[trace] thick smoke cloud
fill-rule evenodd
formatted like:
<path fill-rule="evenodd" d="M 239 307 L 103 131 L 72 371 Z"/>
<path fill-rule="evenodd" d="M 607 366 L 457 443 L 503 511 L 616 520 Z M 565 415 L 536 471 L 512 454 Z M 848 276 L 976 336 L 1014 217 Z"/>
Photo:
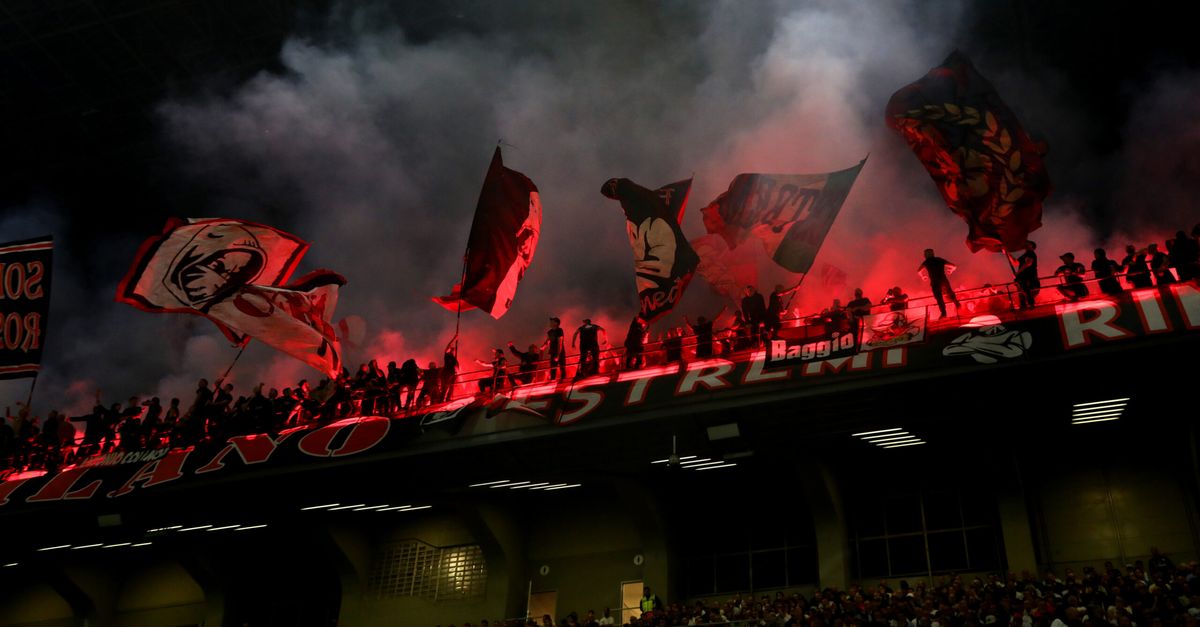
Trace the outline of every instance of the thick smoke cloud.
<path fill-rule="evenodd" d="M 636 306 L 630 254 L 619 207 L 597 193 L 601 182 L 616 175 L 655 185 L 696 174 L 685 232 L 694 237 L 704 233 L 697 211 L 739 172 L 818 173 L 847 167 L 871 155 L 813 269 L 832 264 L 848 274 L 848 285 L 831 289 L 810 278 L 794 305 L 813 311 L 860 285 L 876 300 L 894 283 L 916 296 L 925 293 L 914 270 L 928 245 L 961 266 L 953 281 L 965 286 L 1012 277 L 999 255 L 970 255 L 962 243 L 967 227 L 947 211 L 921 165 L 881 121 L 884 104 L 895 89 L 919 77 L 959 46 L 967 18 L 959 2 L 885 2 L 480 3 L 464 15 L 443 18 L 462 25 L 419 34 L 384 9 L 348 2 L 284 45 L 281 71 L 261 74 L 231 91 L 164 101 L 159 109 L 162 132 L 174 151 L 180 177 L 210 192 L 209 215 L 259 219 L 314 242 L 302 270 L 325 266 L 348 276 L 338 313 L 360 315 L 369 322 L 366 346 L 348 351 L 348 366 L 371 358 L 435 360 L 454 330 L 454 315 L 428 301 L 456 282 L 474 205 L 494 144 L 504 140 L 506 164 L 529 175 L 539 186 L 545 213 L 541 246 L 507 317 L 497 322 L 476 311 L 464 314 L 463 362 L 488 357 L 488 346 L 540 341 L 547 316 L 559 315 L 569 331 L 585 316 L 604 324 L 617 345 Z M 220 375 L 235 354 L 205 320 L 146 314 L 111 304 L 86 317 L 60 313 L 52 333 L 72 337 L 72 348 L 47 367 L 49 397 L 78 409 L 96 386 L 111 391 L 106 400 L 133 393 L 188 397 L 197 377 Z M 1076 157 L 1070 115 L 1053 98 L 1052 79 L 981 66 L 1032 130 L 1068 148 L 1059 164 Z M 1081 225 L 1070 193 L 1049 205 L 1039 239 L 1046 266 L 1061 250 L 1085 251 L 1101 240 Z M 281 387 L 316 373 L 253 342 L 233 373 L 241 393 L 260 380 Z M 677 312 L 710 315 L 722 306 L 719 298 L 697 277 Z M 1188 95 L 1163 88 L 1156 101 L 1167 115 L 1184 115 Z M 765 277 L 762 285 L 791 282 L 795 277 Z M 56 290 L 69 282 L 59 267 Z M 111 293 L 113 284 L 87 288 Z M 678 323 L 676 315 L 654 330 Z"/>

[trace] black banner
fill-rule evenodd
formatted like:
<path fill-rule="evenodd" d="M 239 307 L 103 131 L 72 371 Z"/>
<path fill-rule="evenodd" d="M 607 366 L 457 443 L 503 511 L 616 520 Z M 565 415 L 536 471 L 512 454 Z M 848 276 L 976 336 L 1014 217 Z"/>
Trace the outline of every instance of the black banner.
<path fill-rule="evenodd" d="M 37 470 L 10 475 L 0 482 L 0 507 L 89 499 L 122 499 L 167 482 L 202 482 L 207 477 L 260 469 L 319 464 L 324 461 L 389 452 L 453 438 L 491 437 L 501 431 L 538 430 L 555 425 L 565 429 L 579 423 L 629 417 L 638 412 L 653 411 L 661 416 L 696 413 L 723 395 L 743 396 L 754 390 L 801 393 L 832 384 L 853 381 L 885 384 L 915 372 L 981 372 L 1116 347 L 1132 347 L 1155 337 L 1177 342 L 1200 331 L 1200 289 L 1189 282 L 1047 307 L 1039 318 L 985 315 L 928 328 L 923 339 L 900 344 L 882 344 L 872 350 L 846 350 L 839 338 L 782 340 L 800 348 L 791 365 L 768 369 L 769 351 L 737 354 L 731 359 L 713 358 L 520 386 L 495 397 L 462 398 L 428 408 L 422 414 L 349 418 L 326 424 L 309 424 L 273 434 L 244 435 L 184 448 L 107 453 L 49 475 Z"/>
<path fill-rule="evenodd" d="M 692 181 L 688 179 L 668 184 L 656 190 L 649 190 L 628 179 L 613 179 L 605 183 L 601 191 L 605 196 L 619 201 L 627 219 L 627 232 L 635 261 L 636 280 L 640 304 L 640 316 L 649 323 L 670 311 L 678 301 L 693 275 L 699 263 L 699 258 L 684 236 L 679 224 L 685 209 Z"/>
<path fill-rule="evenodd" d="M 52 252 L 52 237 L 46 237 L 0 244 L 0 379 L 11 379 L 36 376 L 40 368 L 49 311 Z"/>

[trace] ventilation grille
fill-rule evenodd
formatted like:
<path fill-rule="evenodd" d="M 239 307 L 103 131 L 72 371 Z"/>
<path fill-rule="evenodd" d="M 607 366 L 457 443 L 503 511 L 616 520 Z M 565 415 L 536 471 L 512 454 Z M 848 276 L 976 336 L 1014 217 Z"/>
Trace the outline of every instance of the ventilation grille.
<path fill-rule="evenodd" d="M 369 589 L 376 598 L 416 597 L 434 601 L 477 599 L 485 595 L 487 577 L 486 564 L 481 548 L 477 545 L 438 547 L 416 540 L 410 540 L 384 547 L 376 556 L 369 580 Z"/>

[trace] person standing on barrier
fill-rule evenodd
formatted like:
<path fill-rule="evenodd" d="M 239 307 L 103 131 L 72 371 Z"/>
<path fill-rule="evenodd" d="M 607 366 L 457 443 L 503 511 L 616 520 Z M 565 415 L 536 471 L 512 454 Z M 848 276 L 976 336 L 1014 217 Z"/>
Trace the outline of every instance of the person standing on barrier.
<path fill-rule="evenodd" d="M 1017 268 L 1014 281 L 1018 289 L 1018 308 L 1025 309 L 1033 307 L 1040 289 L 1040 279 L 1038 275 L 1038 263 L 1036 251 L 1036 243 L 1028 240 L 1025 245 L 1025 249 L 1021 256 L 1016 259 Z"/>
<path fill-rule="evenodd" d="M 603 327 L 593 324 L 590 319 L 584 319 L 584 324 L 575 331 L 572 341 L 572 348 L 576 347 L 577 343 L 580 351 L 580 360 L 576 376 L 589 376 L 599 373 L 600 339 L 600 334 L 607 334 Z"/>
<path fill-rule="evenodd" d="M 642 316 L 638 315 L 632 320 L 624 342 L 625 354 L 625 360 L 624 365 L 625 369 L 640 369 L 645 365 L 644 352 L 645 339 L 648 327 Z"/>
<path fill-rule="evenodd" d="M 685 314 L 684 321 L 696 338 L 695 354 L 698 359 L 704 359 L 711 358 L 713 354 L 713 327 L 715 320 L 723 314 L 727 307 L 723 306 L 719 313 L 710 320 L 702 316 L 698 317 L 697 322 L 693 325 Z"/>
<path fill-rule="evenodd" d="M 800 288 L 799 284 L 789 289 L 784 289 L 783 285 L 777 284 L 774 290 L 769 296 L 765 315 L 764 332 L 769 339 L 776 339 L 781 328 L 785 305 L 783 301 L 783 297 L 794 293 Z"/>
<path fill-rule="evenodd" d="M 518 385 L 528 384 L 533 381 L 535 371 L 537 366 L 537 362 L 541 360 L 541 354 L 538 346 L 530 344 L 527 351 L 521 351 L 516 348 L 513 342 L 509 341 L 507 345 L 511 353 L 519 359 L 518 373 L 509 375 L 510 384 L 514 387 Z"/>
<path fill-rule="evenodd" d="M 440 373 L 440 381 L 439 388 L 441 394 L 437 401 L 444 402 L 448 401 L 453 397 L 453 393 L 457 378 L 459 362 L 457 356 L 457 333 L 447 345 L 444 352 L 444 363 Z"/>
<path fill-rule="evenodd" d="M 744 291 L 744 296 L 741 301 L 741 313 L 750 333 L 752 343 L 757 345 L 760 341 L 767 314 L 767 309 L 763 297 L 754 286 L 747 286 Z"/>
<path fill-rule="evenodd" d="M 561 327 L 561 320 L 556 317 L 549 317 L 550 325 L 546 332 L 547 337 L 541 348 L 542 352 L 547 352 L 549 356 L 549 380 L 557 378 L 566 379 L 566 353 L 564 341 L 564 332 Z"/>
<path fill-rule="evenodd" d="M 944 296 L 948 296 L 956 307 L 956 312 L 960 305 L 947 276 L 954 271 L 955 265 L 944 259 L 936 256 L 933 249 L 924 249 L 924 259 L 918 267 L 918 272 L 924 275 L 929 282 L 942 319 L 946 317 L 947 313 Z"/>
<path fill-rule="evenodd" d="M 1121 267 L 1116 262 L 1107 257 L 1105 249 L 1097 248 L 1094 252 L 1094 259 L 1091 263 L 1091 268 L 1098 282 L 1100 291 L 1105 294 L 1114 296 L 1123 293 L 1123 289 L 1116 277 Z"/>
<path fill-rule="evenodd" d="M 856 337 L 860 337 L 861 326 L 866 316 L 870 315 L 870 311 L 872 306 L 871 300 L 865 297 L 861 288 L 857 288 L 853 291 L 855 297 L 846 304 L 846 309 L 850 315 L 851 323 L 851 329 Z"/>
<path fill-rule="evenodd" d="M 1126 249 L 1126 255 L 1122 260 L 1121 265 L 1131 288 L 1136 289 L 1152 287 L 1153 283 L 1146 262 L 1146 251 L 1138 251 L 1133 244 L 1127 244 Z"/>
<path fill-rule="evenodd" d="M 1153 243 L 1147 247 L 1147 260 L 1156 285 L 1165 285 L 1172 284 L 1177 282 L 1175 277 L 1171 271 L 1168 256 L 1157 249 L 1157 244 Z"/>

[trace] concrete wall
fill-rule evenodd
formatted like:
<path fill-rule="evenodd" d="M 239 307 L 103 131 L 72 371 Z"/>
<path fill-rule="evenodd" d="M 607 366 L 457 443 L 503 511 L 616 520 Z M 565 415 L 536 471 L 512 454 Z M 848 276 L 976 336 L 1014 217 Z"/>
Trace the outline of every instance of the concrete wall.
<path fill-rule="evenodd" d="M 0 625 L 39 627 L 65 627 L 79 624 L 74 618 L 74 613 L 70 605 L 48 584 L 31 584 L 24 586 L 17 586 L 6 589 L 0 599 Z"/>
<path fill-rule="evenodd" d="M 1063 467 L 1042 477 L 1036 497 L 1040 516 L 1043 567 L 1059 568 L 1098 565 L 1108 559 L 1118 566 L 1150 556 L 1150 547 L 1156 546 L 1177 561 L 1196 559 L 1197 552 L 1192 501 L 1179 476 L 1166 468 L 1147 465 L 1118 465 L 1082 462 Z"/>
<path fill-rule="evenodd" d="M 652 561 L 665 559 L 656 557 L 648 563 L 641 534 L 632 520 L 618 507 L 592 503 L 556 510 L 552 515 L 536 518 L 530 528 L 528 558 L 533 592 L 557 590 L 557 612 L 560 617 L 574 610 L 582 617 L 590 608 L 600 614 L 606 606 L 615 610 L 621 606 L 620 585 L 622 581 L 645 580 L 647 567 L 654 568 Z M 665 598 L 665 581 L 655 589 Z M 637 555 L 642 555 L 642 564 L 634 564 Z M 543 566 L 549 569 L 547 575 L 540 574 Z"/>

